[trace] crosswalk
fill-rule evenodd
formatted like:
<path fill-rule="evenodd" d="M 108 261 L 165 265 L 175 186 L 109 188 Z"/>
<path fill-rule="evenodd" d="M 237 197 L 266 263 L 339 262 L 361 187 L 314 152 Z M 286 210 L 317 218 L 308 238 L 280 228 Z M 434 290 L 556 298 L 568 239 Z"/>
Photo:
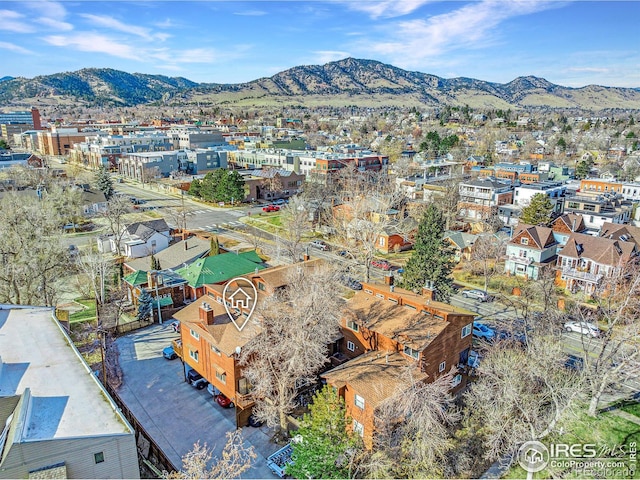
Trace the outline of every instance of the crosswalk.
<path fill-rule="evenodd" d="M 242 211 L 234 210 L 230 210 L 226 212 L 224 212 L 228 215 L 235 217 L 241 217 L 246 215 L 246 212 Z M 196 210 L 191 210 L 190 213 L 195 215 L 200 214 L 212 213 L 212 210 L 204 209 L 200 209 Z"/>

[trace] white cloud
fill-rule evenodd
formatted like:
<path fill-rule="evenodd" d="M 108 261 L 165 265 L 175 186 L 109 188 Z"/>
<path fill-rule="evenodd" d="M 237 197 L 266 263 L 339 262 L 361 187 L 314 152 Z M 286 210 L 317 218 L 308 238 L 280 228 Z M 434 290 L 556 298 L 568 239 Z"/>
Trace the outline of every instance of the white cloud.
<path fill-rule="evenodd" d="M 338 60 L 349 57 L 351 55 L 347 52 L 343 51 L 314 51 L 315 58 L 314 63 L 324 64 L 330 62 Z"/>
<path fill-rule="evenodd" d="M 75 34 L 67 36 L 59 35 L 54 35 L 43 37 L 44 41 L 51 45 L 61 47 L 70 47 L 82 51 L 89 52 L 104 53 L 116 57 L 139 60 L 138 50 L 128 45 L 122 44 L 107 36 L 90 32 L 79 32 Z"/>
<path fill-rule="evenodd" d="M 451 12 L 434 16 L 427 19 L 419 19 L 400 21 L 388 26 L 388 41 L 380 41 L 374 40 L 366 45 L 361 43 L 360 48 L 371 54 L 398 57 L 394 64 L 405 68 L 423 65 L 426 61 L 458 49 L 477 49 L 485 47 L 496 41 L 495 33 L 499 24 L 513 17 L 524 15 L 559 6 L 558 2 L 533 0 L 515 1 L 483 0 L 479 2 L 467 4 Z"/>
<path fill-rule="evenodd" d="M 0 10 L 0 30 L 10 31 L 17 33 L 30 33 L 35 31 L 34 27 L 23 21 L 24 15 L 14 11 L 10 10 Z"/>
<path fill-rule="evenodd" d="M 161 41 L 167 38 L 167 34 L 153 34 L 150 29 L 143 26 L 126 24 L 114 18 L 107 15 L 83 14 L 79 15 L 88 20 L 94 25 L 138 36 L 147 40 L 151 40 L 155 39 Z"/>
<path fill-rule="evenodd" d="M 62 21 L 55 19 L 46 17 L 42 17 L 35 20 L 39 23 L 45 25 L 59 31 L 69 31 L 74 29 L 73 25 L 67 22 Z"/>
<path fill-rule="evenodd" d="M 0 49 L 8 50 L 14 52 L 22 54 L 34 55 L 36 53 L 34 52 L 9 42 L 1 42 L 0 40 Z"/>
<path fill-rule="evenodd" d="M 411 13 L 428 3 L 432 3 L 437 0 L 392 0 L 372 1 L 344 0 L 340 2 L 353 10 L 365 12 L 373 19 L 382 18 L 390 18 L 407 15 Z"/>
<path fill-rule="evenodd" d="M 42 0 L 32 2 L 24 2 L 23 5 L 38 13 L 40 16 L 52 19 L 64 19 L 67 14 L 65 7 L 61 3 L 54 1 Z"/>
<path fill-rule="evenodd" d="M 243 11 L 233 12 L 234 15 L 243 16 L 263 16 L 268 14 L 268 12 L 260 10 L 245 10 L 247 11 Z"/>

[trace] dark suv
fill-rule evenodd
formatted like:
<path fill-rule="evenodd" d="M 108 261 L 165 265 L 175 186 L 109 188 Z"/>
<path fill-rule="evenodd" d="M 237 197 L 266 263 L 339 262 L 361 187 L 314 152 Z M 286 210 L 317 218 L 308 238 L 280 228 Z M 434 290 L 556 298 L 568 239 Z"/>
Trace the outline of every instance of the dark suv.
<path fill-rule="evenodd" d="M 187 372 L 187 379 L 191 386 L 195 388 L 200 390 L 206 387 L 208 383 L 207 380 L 202 377 L 199 373 L 192 369 Z"/>

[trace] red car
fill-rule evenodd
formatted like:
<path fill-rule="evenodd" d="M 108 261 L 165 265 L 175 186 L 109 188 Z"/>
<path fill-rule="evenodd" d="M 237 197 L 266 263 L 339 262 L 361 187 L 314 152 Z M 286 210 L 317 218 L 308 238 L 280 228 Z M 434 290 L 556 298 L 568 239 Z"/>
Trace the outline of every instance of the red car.
<path fill-rule="evenodd" d="M 269 205 L 265 207 L 264 206 L 262 210 L 265 212 L 275 212 L 280 210 L 280 207 L 275 205 Z"/>
<path fill-rule="evenodd" d="M 384 260 L 377 260 L 375 259 L 371 261 L 371 265 L 374 267 L 387 271 L 391 269 L 391 265 L 388 261 Z"/>
<path fill-rule="evenodd" d="M 234 403 L 227 397 L 221 393 L 215 397 L 217 402 L 221 407 L 226 408 L 232 408 L 234 407 Z"/>

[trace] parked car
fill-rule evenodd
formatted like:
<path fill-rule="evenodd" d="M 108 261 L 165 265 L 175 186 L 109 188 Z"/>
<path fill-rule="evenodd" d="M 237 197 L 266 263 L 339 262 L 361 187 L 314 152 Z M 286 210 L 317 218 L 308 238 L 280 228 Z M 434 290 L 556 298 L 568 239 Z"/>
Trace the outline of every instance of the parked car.
<path fill-rule="evenodd" d="M 324 241 L 320 240 L 314 240 L 310 242 L 310 246 L 321 250 L 326 251 L 330 248 L 329 247 Z"/>
<path fill-rule="evenodd" d="M 490 300 L 490 298 L 489 294 L 485 291 L 478 289 L 473 289 L 469 290 L 466 290 L 462 292 L 462 296 L 465 298 L 469 298 L 476 299 L 482 302 L 485 302 Z"/>
<path fill-rule="evenodd" d="M 180 331 L 180 322 L 176 321 L 175 321 L 171 323 L 171 328 L 172 328 L 174 332 L 179 333 Z"/>
<path fill-rule="evenodd" d="M 69 255 L 73 257 L 75 257 L 79 254 L 79 250 L 77 246 L 72 244 L 68 246 Z"/>
<path fill-rule="evenodd" d="M 387 271 L 391 269 L 391 265 L 388 261 L 384 260 L 379 260 L 375 259 L 371 261 L 371 266 Z"/>
<path fill-rule="evenodd" d="M 362 290 L 363 286 L 360 282 L 348 276 L 343 276 L 341 279 L 341 283 L 346 286 L 354 290 Z"/>
<path fill-rule="evenodd" d="M 276 212 L 280 210 L 280 207 L 276 205 L 268 205 L 264 207 L 261 209 L 265 212 Z"/>
<path fill-rule="evenodd" d="M 473 327 L 472 333 L 476 338 L 480 338 L 488 340 L 492 340 L 495 336 L 495 331 L 489 327 L 483 324 L 478 322 L 474 322 Z"/>
<path fill-rule="evenodd" d="M 580 371 L 584 369 L 584 359 L 581 357 L 572 354 L 568 354 L 564 366 L 569 369 L 577 371 Z"/>
<path fill-rule="evenodd" d="M 201 374 L 192 369 L 187 372 L 187 380 L 189 381 L 190 385 L 197 389 L 204 389 L 208 384 L 207 380 L 203 378 Z"/>
<path fill-rule="evenodd" d="M 571 321 L 564 324 L 564 327 L 567 332 L 576 332 L 585 335 L 589 335 L 594 338 L 599 336 L 600 332 L 599 328 L 595 325 L 588 322 Z"/>
<path fill-rule="evenodd" d="M 249 426 L 257 428 L 262 426 L 264 422 L 263 421 L 259 421 L 253 414 L 249 416 L 248 421 Z"/>
<path fill-rule="evenodd" d="M 169 360 L 173 360 L 177 358 L 178 356 L 172 346 L 168 346 L 162 350 L 162 354 L 165 359 Z"/>
<path fill-rule="evenodd" d="M 273 202 L 274 205 L 283 205 L 287 202 L 283 199 L 278 199 Z"/>
<path fill-rule="evenodd" d="M 233 402 L 227 397 L 224 394 L 220 393 L 215 397 L 216 401 L 221 407 L 226 408 L 232 408 L 235 406 Z"/>

